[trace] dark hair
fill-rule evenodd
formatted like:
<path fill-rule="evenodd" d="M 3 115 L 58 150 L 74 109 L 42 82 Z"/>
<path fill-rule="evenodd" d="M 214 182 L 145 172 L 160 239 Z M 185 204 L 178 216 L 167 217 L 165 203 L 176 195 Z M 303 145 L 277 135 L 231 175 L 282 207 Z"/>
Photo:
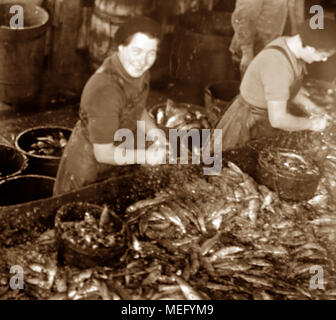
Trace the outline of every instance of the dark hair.
<path fill-rule="evenodd" d="M 327 51 L 336 50 L 336 25 L 335 21 L 324 17 L 324 29 L 315 29 L 311 28 L 310 23 L 310 19 L 305 20 L 298 28 L 298 33 L 302 41 L 302 46 L 309 46 L 313 47 L 318 50 L 323 51 L 323 50 Z"/>
<path fill-rule="evenodd" d="M 143 16 L 136 16 L 130 18 L 123 23 L 119 28 L 116 33 L 114 37 L 114 43 L 116 47 L 120 45 L 128 45 L 132 39 L 133 35 L 137 33 L 142 33 L 148 35 L 149 37 L 158 39 L 160 41 L 162 36 L 161 31 L 162 33 L 160 24 L 156 21 L 150 18 Z"/>
<path fill-rule="evenodd" d="M 130 35 L 126 38 L 120 43 L 117 45 L 121 45 L 125 46 L 129 45 L 133 38 L 136 33 L 132 33 L 134 34 Z M 157 38 L 156 35 L 148 32 L 142 32 L 140 33 L 144 34 L 150 38 L 155 39 L 161 40 Z"/>

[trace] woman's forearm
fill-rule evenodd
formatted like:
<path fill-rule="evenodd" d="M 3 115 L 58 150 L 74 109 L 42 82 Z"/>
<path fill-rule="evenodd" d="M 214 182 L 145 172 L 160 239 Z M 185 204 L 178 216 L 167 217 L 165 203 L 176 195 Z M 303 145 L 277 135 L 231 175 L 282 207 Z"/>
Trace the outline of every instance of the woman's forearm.
<path fill-rule="evenodd" d="M 293 131 L 310 130 L 312 129 L 312 123 L 311 119 L 302 117 L 297 117 L 292 115 L 287 112 L 287 101 L 268 101 L 268 113 L 270 124 L 271 122 L 272 127 L 289 131 Z"/>

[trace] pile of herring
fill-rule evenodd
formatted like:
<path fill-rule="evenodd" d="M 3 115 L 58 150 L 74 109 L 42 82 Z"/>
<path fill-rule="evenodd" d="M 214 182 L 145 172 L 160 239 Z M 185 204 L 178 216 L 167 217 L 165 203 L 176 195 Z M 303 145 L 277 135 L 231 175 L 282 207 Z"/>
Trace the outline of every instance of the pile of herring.
<path fill-rule="evenodd" d="M 154 197 L 140 200 L 128 206 L 122 218 L 130 230 L 127 249 L 118 263 L 105 266 L 95 266 L 83 269 L 70 265 L 59 265 L 54 229 L 49 230 L 30 246 L 22 245 L 2 251 L 2 280 L 0 292 L 2 299 L 149 299 L 153 300 L 172 299 L 334 299 L 336 295 L 335 260 L 336 219 L 332 214 L 332 207 L 318 195 L 309 201 L 301 202 L 284 201 L 266 187 L 258 184 L 230 161 L 220 175 L 204 177 L 193 174 L 184 176 L 184 184 L 172 184 L 156 193 Z M 25 288 L 13 290 L 9 288 L 9 268 L 14 265 L 22 266 L 24 273 Z M 324 276 L 312 278 L 315 274 L 322 271 Z"/>

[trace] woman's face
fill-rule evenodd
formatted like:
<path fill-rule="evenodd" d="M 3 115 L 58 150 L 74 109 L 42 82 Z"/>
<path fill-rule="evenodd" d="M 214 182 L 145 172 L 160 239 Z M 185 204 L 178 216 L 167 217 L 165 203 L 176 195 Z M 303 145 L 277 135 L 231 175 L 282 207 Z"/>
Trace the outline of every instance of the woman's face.
<path fill-rule="evenodd" d="M 303 48 L 302 57 L 303 60 L 308 63 L 319 62 L 323 62 L 327 61 L 329 57 L 333 55 L 335 53 L 334 51 L 330 51 L 318 50 L 316 48 L 308 46 L 307 46 Z"/>
<path fill-rule="evenodd" d="M 159 44 L 159 40 L 155 38 L 151 38 L 145 34 L 141 33 L 136 33 L 129 44 L 125 46 L 123 45 L 119 45 L 118 50 L 119 57 L 122 64 L 125 69 L 130 76 L 136 78 L 141 77 L 154 63 L 156 59 Z"/>

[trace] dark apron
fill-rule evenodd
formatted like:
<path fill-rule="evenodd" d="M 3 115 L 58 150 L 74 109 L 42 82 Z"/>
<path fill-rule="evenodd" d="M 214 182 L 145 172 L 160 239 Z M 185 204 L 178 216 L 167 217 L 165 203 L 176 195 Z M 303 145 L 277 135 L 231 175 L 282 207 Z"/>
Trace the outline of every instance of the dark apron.
<path fill-rule="evenodd" d="M 76 124 L 61 158 L 54 186 L 53 195 L 57 195 L 73 191 L 90 184 L 115 176 L 119 176 L 121 172 L 125 172 L 125 166 L 116 166 L 100 163 L 96 161 L 93 150 L 93 145 L 88 138 L 87 125 L 87 119 L 81 115 L 81 119 Z M 146 94 L 146 88 L 133 99 L 128 99 L 119 120 L 120 128 L 131 128 L 130 119 L 134 117 L 134 112 L 137 112 L 136 119 L 140 119 L 140 113 L 136 105 L 136 104 L 139 99 L 143 99 L 142 95 Z M 123 80 L 117 74 L 113 74 L 113 76 L 124 92 Z M 134 167 L 134 165 L 130 165 L 129 167 Z"/>
<path fill-rule="evenodd" d="M 233 101 L 228 109 L 216 125 L 216 129 L 222 129 L 222 151 L 231 149 L 245 145 L 248 142 L 253 139 L 257 139 L 263 137 L 268 137 L 276 135 L 280 130 L 272 127 L 269 121 L 267 108 L 262 108 L 252 105 L 245 101 L 241 95 L 238 95 Z M 292 100 L 297 94 L 301 87 L 304 75 L 302 74 L 297 76 L 290 88 L 290 100 Z M 280 46 L 273 45 L 265 48 L 264 50 L 272 48 L 280 51 L 285 55 L 291 66 L 295 75 L 294 66 L 287 52 Z"/>

